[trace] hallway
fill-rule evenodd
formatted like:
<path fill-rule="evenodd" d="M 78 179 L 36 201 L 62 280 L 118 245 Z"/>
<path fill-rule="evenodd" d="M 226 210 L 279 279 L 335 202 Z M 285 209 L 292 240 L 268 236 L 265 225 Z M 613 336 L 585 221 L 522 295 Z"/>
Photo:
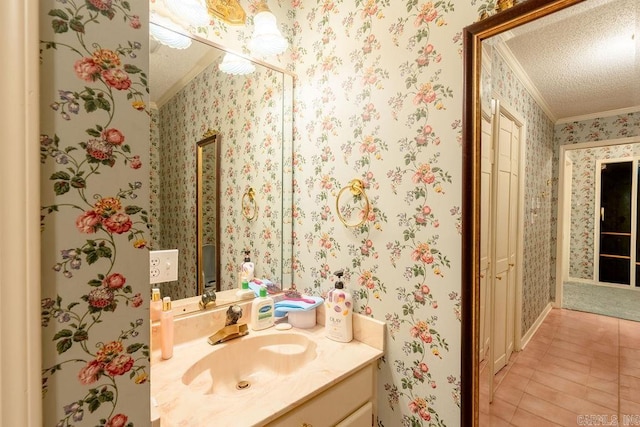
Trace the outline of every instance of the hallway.
<path fill-rule="evenodd" d="M 495 376 L 495 394 L 493 404 L 488 404 L 487 368 L 481 371 L 481 386 L 480 426 L 537 426 L 618 425 L 640 425 L 640 323 L 588 313 L 561 309 L 553 309 L 523 351 L 513 354 L 507 366 Z M 617 416 L 618 424 L 613 423 Z"/>

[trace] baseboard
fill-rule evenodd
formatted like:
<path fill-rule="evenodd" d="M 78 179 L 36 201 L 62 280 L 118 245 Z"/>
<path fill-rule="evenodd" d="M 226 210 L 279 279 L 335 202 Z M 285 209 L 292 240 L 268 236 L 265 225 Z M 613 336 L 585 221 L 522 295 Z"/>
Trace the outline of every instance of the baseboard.
<path fill-rule="evenodd" d="M 553 308 L 551 302 L 549 302 L 529 330 L 524 335 L 521 340 L 521 348 L 524 349 L 528 343 L 537 331 Z"/>
<path fill-rule="evenodd" d="M 569 282 L 572 283 L 577 283 L 594 284 L 598 282 L 592 279 L 576 278 L 569 277 L 568 279 L 563 281 L 563 283 Z"/>

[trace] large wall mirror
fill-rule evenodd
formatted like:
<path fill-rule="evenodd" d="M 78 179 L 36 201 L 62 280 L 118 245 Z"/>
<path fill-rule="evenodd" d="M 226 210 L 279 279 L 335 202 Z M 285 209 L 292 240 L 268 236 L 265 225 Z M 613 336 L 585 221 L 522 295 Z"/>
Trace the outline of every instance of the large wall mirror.
<path fill-rule="evenodd" d="M 552 309 L 563 307 L 563 278 L 574 275 L 565 264 L 584 254 L 568 250 L 569 234 L 563 234 L 575 217 L 562 213 L 571 208 L 571 186 L 566 187 L 563 157 L 569 147 L 607 145 L 609 155 L 616 155 L 611 147 L 624 145 L 631 154 L 640 152 L 627 146 L 640 142 L 640 42 L 639 38 L 640 4 L 637 0 L 527 0 L 464 29 L 464 75 L 462 279 L 462 426 L 490 426 L 492 422 L 486 411 L 504 366 L 532 341 L 535 333 Z M 623 406 L 622 385 L 618 384 L 610 411 L 604 413 L 605 403 L 592 397 L 603 392 L 596 385 L 590 398 L 585 394 L 582 407 L 566 411 L 571 422 L 554 422 L 561 425 L 576 425 L 580 420 L 572 415 L 608 414 L 608 420 L 628 414 Z M 505 424 L 517 425 L 536 422 L 517 418 L 520 405 Z M 549 388 L 546 402 L 553 398 L 553 388 Z M 551 423 L 550 414 L 536 414 Z M 512 397 L 522 390 L 514 387 Z M 567 397 L 560 390 L 556 396 Z"/>
<path fill-rule="evenodd" d="M 292 254 L 292 118 L 293 76 L 288 72 L 235 54 L 202 38 L 176 33 L 176 37 L 187 37 L 189 46 L 184 49 L 172 48 L 150 37 L 150 63 L 149 84 L 151 101 L 151 197 L 152 245 L 154 249 L 179 249 L 179 281 L 160 284 L 162 294 L 181 299 L 198 295 L 206 286 L 221 290 L 237 289 L 239 268 L 243 261 L 245 250 L 249 250 L 256 276 L 286 288 L 292 284 L 291 258 Z M 242 199 L 249 189 L 254 189 L 255 215 L 249 218 L 243 214 Z M 243 74 L 236 68 L 233 74 L 221 71 L 219 66 L 225 58 L 242 61 L 247 72 Z"/>

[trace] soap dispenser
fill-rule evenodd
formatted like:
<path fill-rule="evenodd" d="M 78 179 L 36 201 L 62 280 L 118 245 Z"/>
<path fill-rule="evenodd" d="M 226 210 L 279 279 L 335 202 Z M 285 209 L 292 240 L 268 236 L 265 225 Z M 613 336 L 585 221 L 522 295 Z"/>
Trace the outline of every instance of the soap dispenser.
<path fill-rule="evenodd" d="M 254 278 L 254 263 L 250 259 L 250 251 L 245 249 L 244 254 L 245 254 L 244 261 L 241 267 L 241 274 L 242 280 L 246 280 L 250 283 Z"/>
<path fill-rule="evenodd" d="M 274 325 L 274 300 L 270 297 L 268 297 L 266 288 L 261 286 L 259 290 L 259 297 L 253 300 L 251 310 L 251 328 L 254 330 L 258 330 L 265 329 Z"/>
<path fill-rule="evenodd" d="M 353 301 L 350 293 L 344 289 L 344 284 L 341 279 L 344 274 L 344 270 L 339 270 L 334 273 L 337 277 L 334 289 L 328 292 L 325 304 L 325 332 L 327 337 L 335 341 L 342 342 L 349 342 L 353 339 L 352 316 Z"/>

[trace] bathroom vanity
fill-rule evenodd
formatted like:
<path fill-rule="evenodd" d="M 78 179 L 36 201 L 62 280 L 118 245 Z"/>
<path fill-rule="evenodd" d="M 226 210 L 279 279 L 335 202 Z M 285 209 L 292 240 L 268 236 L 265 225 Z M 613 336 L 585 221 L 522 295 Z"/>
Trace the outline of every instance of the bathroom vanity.
<path fill-rule="evenodd" d="M 376 390 L 377 360 L 384 354 L 384 323 L 361 315 L 354 315 L 354 340 L 348 343 L 341 343 L 330 340 L 324 336 L 324 311 L 321 306 L 317 313 L 318 325 L 311 329 L 293 329 L 282 331 L 271 328 L 260 331 L 250 331 L 249 335 L 214 346 L 207 343 L 207 337 L 215 332 L 223 323 L 226 307 L 188 315 L 175 320 L 176 343 L 173 358 L 161 361 L 157 342 L 158 334 L 157 325 L 152 325 L 152 356 L 151 379 L 152 413 L 158 414 L 154 424 L 162 427 L 187 425 L 193 427 L 215 425 L 256 426 L 372 426 L 376 410 Z M 242 302 L 243 316 L 241 322 L 249 320 L 250 304 Z"/>

